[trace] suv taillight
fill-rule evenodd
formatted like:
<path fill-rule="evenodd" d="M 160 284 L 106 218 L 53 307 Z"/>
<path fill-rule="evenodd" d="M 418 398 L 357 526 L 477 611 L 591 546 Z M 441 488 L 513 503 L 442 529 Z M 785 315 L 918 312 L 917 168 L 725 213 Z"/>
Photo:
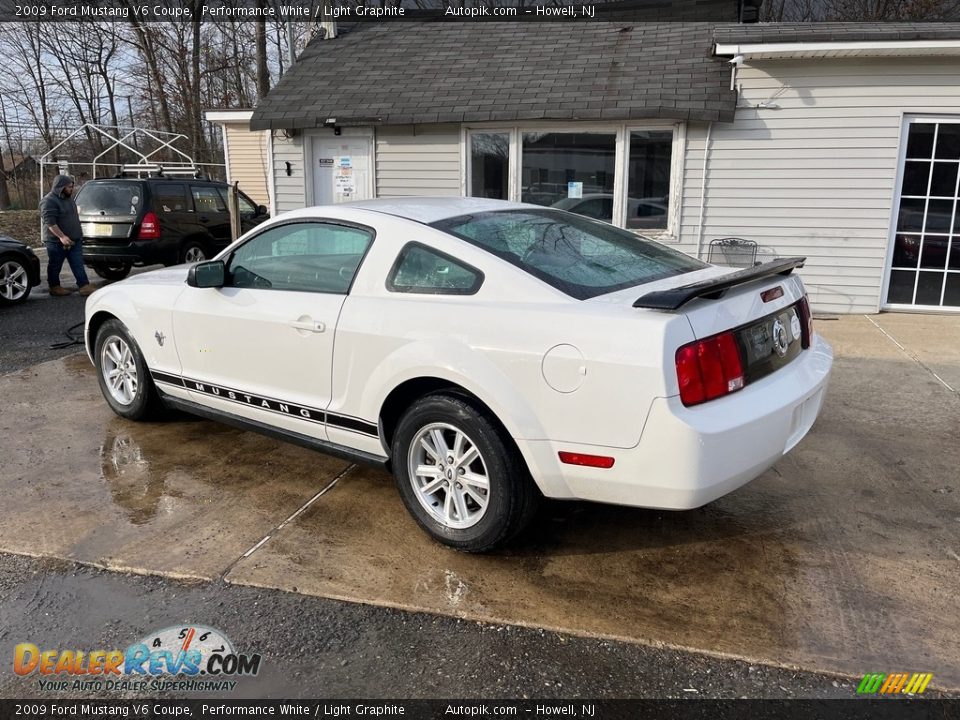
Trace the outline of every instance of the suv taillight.
<path fill-rule="evenodd" d="M 152 240 L 159 239 L 160 235 L 160 224 L 157 216 L 154 212 L 150 211 L 145 214 L 141 223 L 137 238 L 140 240 Z"/>
<path fill-rule="evenodd" d="M 799 306 L 799 311 L 802 328 L 802 348 L 809 348 L 812 343 L 814 333 L 812 313 L 806 293 L 801 300 Z"/>
<path fill-rule="evenodd" d="M 685 406 L 696 405 L 722 396 L 743 388 L 745 381 L 742 361 L 734 334 L 730 331 L 685 345 L 678 349 L 676 355 L 676 367 L 681 399 Z"/>

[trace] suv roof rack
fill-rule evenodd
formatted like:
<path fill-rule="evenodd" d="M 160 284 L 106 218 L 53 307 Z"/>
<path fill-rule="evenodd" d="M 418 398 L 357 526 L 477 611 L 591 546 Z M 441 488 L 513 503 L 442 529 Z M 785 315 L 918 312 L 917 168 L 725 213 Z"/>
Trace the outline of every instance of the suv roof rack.
<path fill-rule="evenodd" d="M 123 165 L 116 177 L 135 177 L 176 178 L 209 179 L 200 169 L 194 165 L 177 164 L 173 165 L 151 164 L 135 164 Z"/>

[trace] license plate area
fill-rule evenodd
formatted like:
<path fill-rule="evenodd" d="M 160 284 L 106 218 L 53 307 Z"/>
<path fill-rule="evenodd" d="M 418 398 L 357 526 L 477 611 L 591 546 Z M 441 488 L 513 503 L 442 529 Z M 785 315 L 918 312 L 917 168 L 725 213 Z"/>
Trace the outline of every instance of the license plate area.
<path fill-rule="evenodd" d="M 771 374 L 789 363 L 799 355 L 802 349 L 802 324 L 797 306 L 793 305 L 766 316 L 734 331 L 744 362 L 745 382 L 749 383 Z"/>

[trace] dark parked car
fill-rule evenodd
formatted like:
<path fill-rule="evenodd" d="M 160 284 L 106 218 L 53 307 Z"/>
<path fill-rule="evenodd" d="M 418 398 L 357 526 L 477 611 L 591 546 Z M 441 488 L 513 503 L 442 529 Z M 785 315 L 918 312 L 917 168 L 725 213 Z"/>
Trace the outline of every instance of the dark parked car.
<path fill-rule="evenodd" d="M 227 201 L 229 185 L 209 180 L 158 177 L 154 178 L 117 178 L 92 180 L 83 185 L 76 198 L 84 235 L 83 255 L 85 263 L 106 279 L 116 280 L 125 277 L 133 266 L 158 264 L 171 265 L 199 261 L 212 257 L 231 242 L 230 218 Z M 245 232 L 269 217 L 267 207 L 255 205 L 245 194 L 239 193 L 241 231 Z"/>
<path fill-rule="evenodd" d="M 40 262 L 34 251 L 24 244 L 6 235 L 0 235 L 0 306 L 9 305 L 25 301 L 29 295 L 33 287 L 40 283 Z"/>

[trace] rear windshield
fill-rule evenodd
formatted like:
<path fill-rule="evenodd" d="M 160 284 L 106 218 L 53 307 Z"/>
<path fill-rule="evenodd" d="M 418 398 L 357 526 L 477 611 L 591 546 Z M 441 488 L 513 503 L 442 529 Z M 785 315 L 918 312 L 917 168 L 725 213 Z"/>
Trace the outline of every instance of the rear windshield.
<path fill-rule="evenodd" d="M 103 183 L 97 182 L 85 184 L 78 194 L 76 200 L 80 214 L 115 215 L 136 215 L 139 209 L 142 193 L 140 185 L 136 183 Z"/>
<path fill-rule="evenodd" d="M 571 296 L 582 300 L 629 287 L 698 270 L 709 266 L 688 256 L 630 232 L 566 212 L 548 209 L 536 210 L 531 209 L 480 213 L 452 218 L 433 223 L 432 227 L 459 237 L 508 261 Z"/>

